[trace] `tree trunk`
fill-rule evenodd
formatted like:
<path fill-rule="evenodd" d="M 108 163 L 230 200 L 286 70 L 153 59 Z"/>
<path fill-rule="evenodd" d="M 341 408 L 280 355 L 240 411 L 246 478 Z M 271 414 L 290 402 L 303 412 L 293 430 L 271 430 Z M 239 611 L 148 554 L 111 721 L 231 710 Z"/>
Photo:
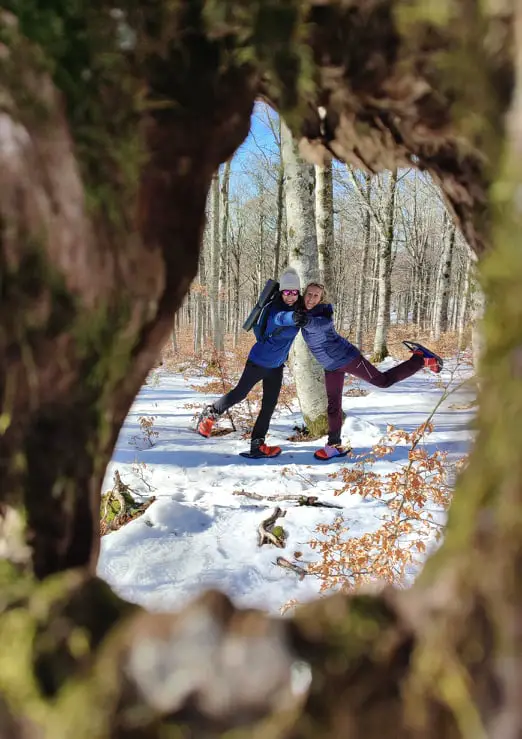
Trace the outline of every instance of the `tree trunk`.
<path fill-rule="evenodd" d="M 471 293 L 471 310 L 472 332 L 472 344 L 473 364 L 476 372 L 479 372 L 484 351 L 485 342 L 483 330 L 483 322 L 486 306 L 486 296 L 480 281 L 479 275 L 473 270 L 472 286 Z"/>
<path fill-rule="evenodd" d="M 171 332 L 174 310 L 179 306 L 196 271 L 206 196 L 212 173 L 224 155 L 229 156 L 247 132 L 253 95 L 246 92 L 240 101 L 224 87 L 215 69 L 198 70 L 202 94 L 219 91 L 228 120 L 205 134 L 211 102 L 181 118 L 135 105 L 141 94 L 152 100 L 187 90 L 186 71 L 173 71 L 170 53 L 151 59 L 144 45 L 138 78 L 124 54 L 114 50 L 113 20 L 98 4 L 87 19 L 72 21 L 70 45 L 63 51 L 93 67 L 59 72 L 60 81 L 75 79 L 76 88 L 58 93 L 45 70 L 52 65 L 10 25 L 8 75 L 2 77 L 3 96 L 11 101 L 1 114 L 0 139 L 0 259 L 1 287 L 0 390 L 2 413 L 0 499 L 20 511 L 21 530 L 30 543 L 27 566 L 40 577 L 71 567 L 95 566 L 98 551 L 100 486 L 116 439 L 131 402 Z M 85 21 L 86 29 L 73 54 L 74 35 Z M 26 15 L 21 20 L 32 34 L 34 28 Z M 191 176 L 178 164 L 185 157 Z M 144 9 L 143 22 L 148 24 L 149 10 Z M 70 6 L 70 14 L 84 12 Z"/>
<path fill-rule="evenodd" d="M 281 123 L 282 154 L 285 172 L 285 193 L 288 243 L 289 247 L 289 265 L 295 268 L 298 273 L 303 287 L 311 280 L 319 280 L 319 267 L 313 203 L 314 187 L 314 166 L 304 163 L 297 151 L 297 145 L 285 123 Z M 296 385 L 297 394 L 304 421 L 311 434 L 316 437 L 323 435 L 327 430 L 326 404 L 327 404 L 323 370 L 310 353 L 300 333 L 292 347 L 292 369 Z"/>
<path fill-rule="evenodd" d="M 436 293 L 433 320 L 433 327 L 432 336 L 434 340 L 439 340 L 442 333 L 448 331 L 448 307 L 450 291 L 451 273 L 456 234 L 456 230 L 454 224 L 450 224 L 448 215 L 445 213 L 444 245 L 436 289 Z"/>
<path fill-rule="evenodd" d="M 229 187 L 231 168 L 231 159 L 224 164 L 221 186 L 221 220 L 220 253 L 219 284 L 218 292 L 221 310 L 220 315 L 221 319 L 222 341 L 223 342 L 224 333 L 228 327 L 230 301 L 222 299 L 228 289 L 229 261 L 228 241 L 229 221 Z"/>
<path fill-rule="evenodd" d="M 468 256 L 465 270 L 463 287 L 461 292 L 461 296 L 458 302 L 458 322 L 457 326 L 458 340 L 458 344 L 459 350 L 463 348 L 464 344 L 464 334 L 466 326 L 466 322 L 468 311 L 468 305 L 471 282 L 470 280 L 472 263 L 472 259 Z"/>
<path fill-rule="evenodd" d="M 195 309 L 194 313 L 195 317 L 194 322 L 194 354 L 199 355 L 203 350 L 204 324 L 204 313 L 203 296 L 199 289 L 196 293 L 194 298 L 195 302 Z"/>
<path fill-rule="evenodd" d="M 212 201 L 211 218 L 211 241 L 210 264 L 210 282 L 209 286 L 210 308 L 210 315 L 212 330 L 212 338 L 214 347 L 218 352 L 223 351 L 224 345 L 223 326 L 220 313 L 220 273 L 221 251 L 221 238 L 222 240 L 220 213 L 220 178 L 219 171 L 216 171 L 212 179 L 211 196 Z"/>
<path fill-rule="evenodd" d="M 390 321 L 391 275 L 391 256 L 394 237 L 395 203 L 398 173 L 396 169 L 390 174 L 389 193 L 386 209 L 384 229 L 385 228 L 384 238 L 381 238 L 379 259 L 378 294 L 377 319 L 374 342 L 373 357 L 374 362 L 380 362 L 388 356 L 387 337 Z"/>
<path fill-rule="evenodd" d="M 327 295 L 333 296 L 334 274 L 334 225 L 333 200 L 332 161 L 328 161 L 327 165 L 315 167 L 315 208 L 319 271 L 321 283 L 325 285 Z"/>
<path fill-rule="evenodd" d="M 371 215 L 370 211 L 372 179 L 369 173 L 364 173 L 365 185 L 365 195 L 368 205 L 363 214 L 364 222 L 364 238 L 362 248 L 362 254 L 359 267 L 356 312 L 356 327 L 355 331 L 356 339 L 355 343 L 363 352 L 363 333 L 366 304 L 367 280 L 367 274 L 370 250 L 371 238 Z"/>
<path fill-rule="evenodd" d="M 264 274 L 264 261 L 265 239 L 265 216 L 263 198 L 261 200 L 261 208 L 259 214 L 258 250 L 257 288 L 257 293 L 260 293 L 265 283 Z"/>
<path fill-rule="evenodd" d="M 276 226 L 276 233 L 274 259 L 274 268 L 273 279 L 277 279 L 280 273 L 281 247 L 283 228 L 284 196 L 284 167 L 281 149 L 281 120 L 279 117 L 279 162 L 277 182 L 277 186 L 276 205 L 277 209 Z"/>

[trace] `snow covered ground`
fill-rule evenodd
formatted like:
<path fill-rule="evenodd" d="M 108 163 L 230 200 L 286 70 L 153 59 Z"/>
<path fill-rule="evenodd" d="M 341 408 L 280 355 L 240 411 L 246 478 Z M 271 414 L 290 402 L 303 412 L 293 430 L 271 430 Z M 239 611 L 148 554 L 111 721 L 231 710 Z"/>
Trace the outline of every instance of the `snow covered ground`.
<path fill-rule="evenodd" d="M 341 482 L 329 478 L 330 473 L 351 462 L 349 458 L 325 463 L 316 461 L 311 454 L 322 442 L 287 442 L 295 424 L 303 422 L 298 412 L 281 411 L 273 420 L 268 443 L 282 445 L 284 454 L 272 460 L 247 460 L 237 455 L 250 444 L 237 433 L 205 440 L 190 429 L 194 409 L 188 406 L 210 403 L 214 396 L 203 395 L 189 387 L 203 381 L 157 370 L 155 380 L 142 388 L 127 418 L 105 478 L 104 490 L 110 489 L 115 468 L 135 490 L 147 491 L 132 469 L 136 463 L 146 463 L 142 472 L 157 499 L 143 516 L 103 538 L 98 572 L 120 595 L 151 610 L 172 610 L 211 586 L 226 592 L 238 605 L 259 607 L 275 613 L 292 598 L 303 602 L 317 595 L 320 582 L 311 576 L 300 582 L 294 573 L 276 566 L 276 557 L 281 554 L 292 560 L 292 552 L 300 550 L 305 561 L 313 555 L 307 545 L 318 523 L 332 521 L 339 512 L 348 520 L 353 536 L 376 529 L 386 508 L 383 502 L 363 500 L 357 495 L 333 496 Z M 443 384 L 459 385 L 471 372 L 449 363 L 439 378 L 425 371 L 383 392 L 362 384 L 371 393 L 362 397 L 344 397 L 343 406 L 347 416 L 343 431 L 357 454 L 367 451 L 384 435 L 388 424 L 411 431 L 425 420 L 441 397 Z M 471 386 L 464 385 L 446 399 L 434 417 L 435 431 L 425 441 L 429 449 L 442 448 L 455 458 L 467 453 L 472 435 L 469 425 L 473 415 Z M 343 506 L 343 511 L 325 508 L 298 507 L 296 502 L 280 503 L 288 511 L 283 525 L 289 536 L 286 550 L 257 545 L 257 526 L 273 509 L 276 504 L 233 494 L 242 490 L 263 495 L 284 494 L 310 494 Z M 404 463 L 408 449 L 398 446 L 394 453 L 375 464 L 375 472 L 386 473 Z M 155 416 L 154 428 L 159 434 L 153 446 L 148 448 L 141 438 L 139 416 Z M 391 366 L 394 360 L 387 360 L 380 368 Z"/>

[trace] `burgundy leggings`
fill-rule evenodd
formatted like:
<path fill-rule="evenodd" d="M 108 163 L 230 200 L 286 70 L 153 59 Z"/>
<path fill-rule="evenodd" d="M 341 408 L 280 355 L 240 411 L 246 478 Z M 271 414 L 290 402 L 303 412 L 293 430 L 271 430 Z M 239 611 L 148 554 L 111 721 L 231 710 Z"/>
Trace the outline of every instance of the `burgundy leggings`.
<path fill-rule="evenodd" d="M 345 374 L 347 373 L 380 388 L 386 388 L 409 377 L 421 369 L 424 365 L 423 357 L 415 354 L 409 359 L 384 372 L 380 371 L 361 355 L 360 355 L 345 365 L 333 371 L 325 371 L 325 382 L 328 400 L 328 419 L 329 429 L 328 444 L 339 444 L 341 440 L 342 416 L 342 394 Z"/>

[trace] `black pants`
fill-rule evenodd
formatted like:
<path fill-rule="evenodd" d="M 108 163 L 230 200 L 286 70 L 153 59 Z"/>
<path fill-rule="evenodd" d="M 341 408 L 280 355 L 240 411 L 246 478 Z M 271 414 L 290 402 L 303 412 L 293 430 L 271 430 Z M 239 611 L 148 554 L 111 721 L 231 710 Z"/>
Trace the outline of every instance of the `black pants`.
<path fill-rule="evenodd" d="M 263 381 L 263 389 L 261 409 L 252 432 L 252 439 L 264 439 L 266 435 L 279 395 L 282 384 L 283 374 L 283 366 L 272 368 L 262 367 L 248 360 L 237 385 L 212 405 L 217 414 L 221 414 L 229 408 L 245 399 L 249 392 L 259 381 Z"/>

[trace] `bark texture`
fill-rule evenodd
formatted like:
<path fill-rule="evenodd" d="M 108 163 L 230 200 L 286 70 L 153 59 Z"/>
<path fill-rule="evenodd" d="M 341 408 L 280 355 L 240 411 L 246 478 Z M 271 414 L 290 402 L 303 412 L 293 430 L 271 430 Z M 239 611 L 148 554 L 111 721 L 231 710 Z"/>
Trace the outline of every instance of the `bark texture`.
<path fill-rule="evenodd" d="M 289 265 L 295 268 L 299 276 L 303 292 L 308 282 L 320 280 L 319 260 L 314 203 L 315 173 L 313 165 L 304 162 L 299 155 L 296 142 L 286 124 L 281 122 L 281 152 L 285 175 L 285 187 L 286 216 Z M 291 366 L 296 385 L 297 396 L 306 427 L 312 437 L 319 437 L 327 432 L 327 401 L 323 369 L 312 355 L 300 333 L 294 341 L 291 352 Z"/>
<path fill-rule="evenodd" d="M 456 238 L 456 232 L 454 224 L 448 224 L 445 218 L 445 230 L 443 236 L 443 247 L 434 303 L 433 328 L 432 335 L 435 340 L 439 340 L 442 333 L 448 330 L 448 317 L 449 295 L 452 268 L 453 256 Z"/>
<path fill-rule="evenodd" d="M 352 0 L 348 2 L 158 2 L 89 3 L 13 2 L 0 12 L 0 495 L 1 507 L 0 628 L 0 736 L 15 739 L 178 737 L 281 737 L 296 739 L 366 737 L 518 739 L 522 732 L 522 580 L 522 424 L 522 278 L 520 189 L 522 185 L 522 8 L 513 2 L 422 3 L 415 0 Z M 318 162 L 327 148 L 348 161 L 374 169 L 416 163 L 438 178 L 463 233 L 477 254 L 494 245 L 480 269 L 486 304 L 478 439 L 468 469 L 458 484 L 446 541 L 411 591 L 323 599 L 282 622 L 251 611 L 237 611 L 222 595 L 208 594 L 178 615 L 147 614 L 120 600 L 90 574 L 96 561 L 101 478 L 126 411 L 172 326 L 172 317 L 196 271 L 207 194 L 212 174 L 246 137 L 253 100 L 258 93 L 267 96 L 305 139 L 303 149 Z M 304 698 L 292 695 L 291 671 L 306 662 L 312 679 Z"/>
<path fill-rule="evenodd" d="M 391 283 L 392 251 L 394 236 L 395 214 L 395 205 L 398 175 L 395 169 L 390 176 L 388 195 L 384 217 L 384 221 L 378 255 L 379 264 L 378 269 L 378 289 L 377 320 L 374 341 L 373 362 L 381 362 L 388 356 L 387 337 L 390 321 Z"/>
<path fill-rule="evenodd" d="M 333 256 L 334 244 L 334 220 L 333 195 L 332 162 L 328 161 L 322 166 L 315 166 L 315 208 L 320 280 L 326 289 L 326 293 L 331 299 L 334 282 L 334 260 Z"/>

